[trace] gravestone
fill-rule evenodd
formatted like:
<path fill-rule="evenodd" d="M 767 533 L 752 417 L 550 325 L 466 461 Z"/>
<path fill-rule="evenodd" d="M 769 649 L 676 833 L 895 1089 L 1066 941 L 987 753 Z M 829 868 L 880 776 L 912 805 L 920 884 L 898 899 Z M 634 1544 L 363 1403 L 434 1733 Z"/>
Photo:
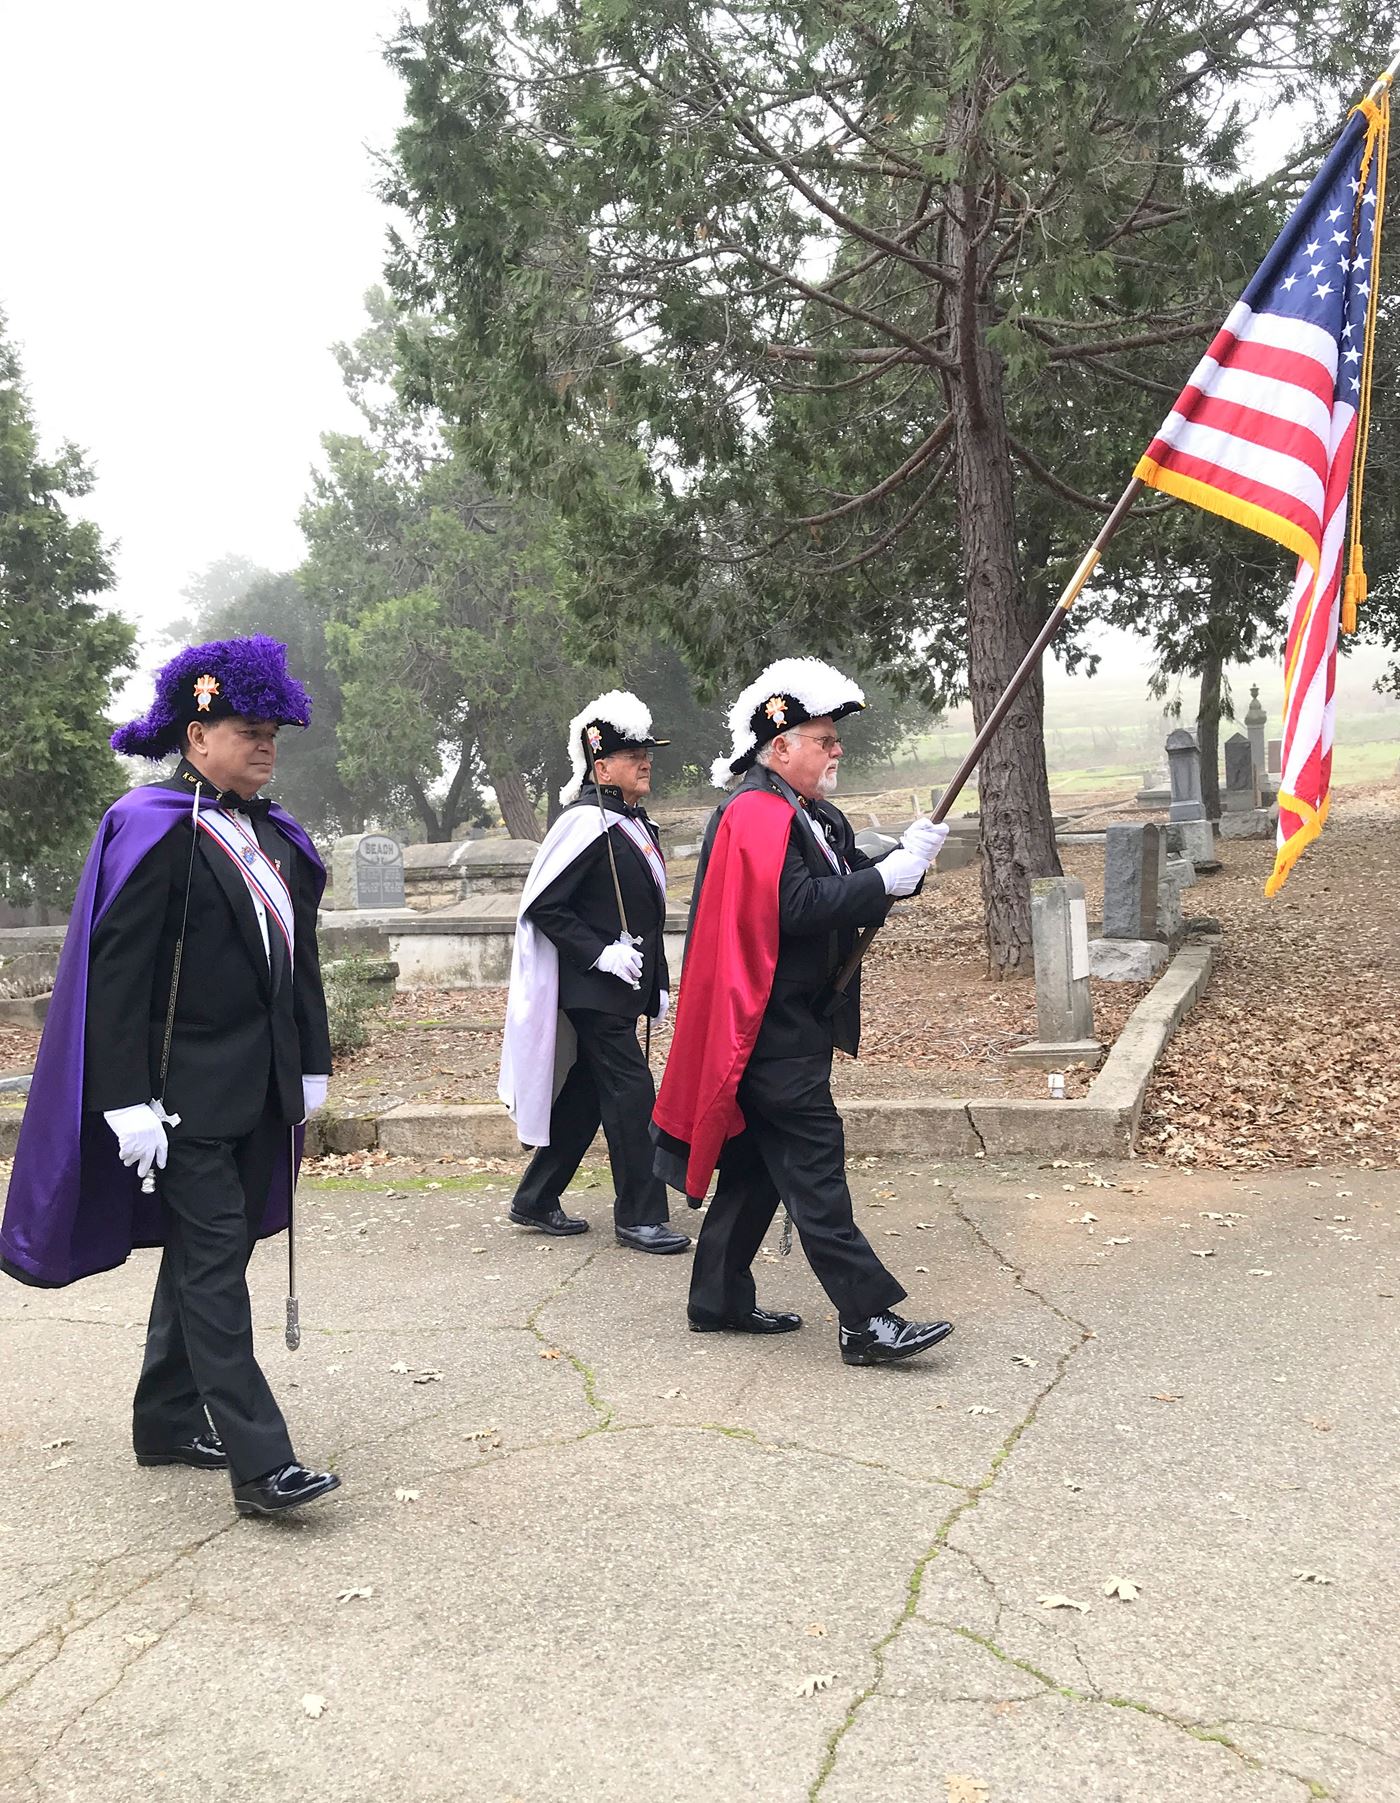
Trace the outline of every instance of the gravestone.
<path fill-rule="evenodd" d="M 1232 812 L 1241 812 L 1255 808 L 1255 784 L 1253 758 L 1249 740 L 1244 734 L 1236 733 L 1226 740 L 1224 748 L 1225 774 L 1225 787 L 1221 794 L 1222 809 Z"/>
<path fill-rule="evenodd" d="M 1202 793 L 1199 749 L 1193 734 L 1184 728 L 1177 728 L 1166 739 L 1171 797 L 1169 819 L 1174 822 L 1206 819 Z"/>
<path fill-rule="evenodd" d="M 1160 893 L 1166 885 L 1166 828 L 1158 824 L 1142 825 L 1110 825 L 1105 832 L 1105 873 L 1103 935 L 1090 943 L 1090 970 L 1093 977 L 1114 981 L 1145 981 L 1155 976 L 1169 954 L 1159 938 Z"/>
<path fill-rule="evenodd" d="M 1266 753 L 1267 773 L 1273 786 L 1277 787 L 1282 774 L 1282 739 L 1272 738 L 1266 741 Z"/>
<path fill-rule="evenodd" d="M 1146 940 L 1155 937 L 1158 883 L 1165 858 L 1164 831 L 1160 825 L 1110 824 L 1105 833 L 1105 878 L 1103 920 L 1103 937 L 1122 940 Z"/>
<path fill-rule="evenodd" d="M 1090 986 L 1090 955 L 1084 885 L 1078 878 L 1033 878 L 1031 885 L 1031 923 L 1036 985 L 1037 1039 L 1013 1048 L 1007 1056 L 1013 1061 L 1061 1070 L 1073 1062 L 1097 1063 L 1104 1048 L 1095 1040 Z"/>
<path fill-rule="evenodd" d="M 1144 772 L 1142 786 L 1136 794 L 1136 805 L 1141 809 L 1154 811 L 1168 807 L 1172 799 L 1168 772 L 1165 766 L 1154 772 Z"/>
<path fill-rule="evenodd" d="M 1273 798 L 1271 791 L 1275 785 L 1270 783 L 1265 729 L 1268 717 L 1259 700 L 1258 685 L 1251 688 L 1251 701 L 1243 719 L 1249 743 L 1252 766 L 1260 803 L 1266 806 Z"/>
<path fill-rule="evenodd" d="M 1215 854 L 1212 827 L 1206 815 L 1202 797 L 1199 748 L 1191 732 L 1178 727 L 1166 739 L 1172 799 L 1169 811 L 1169 844 L 1189 857 L 1198 871 L 1211 871 L 1221 868 Z"/>
<path fill-rule="evenodd" d="M 333 891 L 337 908 L 346 910 L 400 908 L 405 905 L 404 851 L 398 840 L 382 833 L 363 833 L 341 837 L 335 841 L 332 854 Z"/>

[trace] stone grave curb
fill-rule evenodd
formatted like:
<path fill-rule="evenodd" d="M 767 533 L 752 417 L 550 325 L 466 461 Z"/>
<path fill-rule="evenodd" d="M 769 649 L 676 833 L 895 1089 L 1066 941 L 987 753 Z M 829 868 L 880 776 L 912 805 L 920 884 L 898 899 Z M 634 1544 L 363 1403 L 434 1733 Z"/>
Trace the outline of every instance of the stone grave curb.
<path fill-rule="evenodd" d="M 1207 986 L 1216 955 L 1211 945 L 1189 945 L 1178 952 L 1126 1023 L 1084 1099 L 1070 1100 L 850 1099 L 841 1105 L 849 1156 L 1027 1157 L 1034 1156 L 1120 1157 L 1131 1151 L 1147 1085 L 1158 1056 Z M 518 1158 L 522 1151 L 503 1105 L 483 1104 L 404 1104 L 377 1116 L 327 1116 L 312 1125 L 318 1148 L 339 1153 L 376 1148 L 403 1157 Z"/>
<path fill-rule="evenodd" d="M 1206 988 L 1216 958 L 1213 945 L 1188 945 L 1178 952 L 1130 1016 L 1084 1098 L 1071 1100 L 850 1099 L 841 1106 L 849 1156 L 976 1157 L 1122 1157 L 1131 1152 L 1147 1085 L 1161 1052 Z M 379 1149 L 392 1155 L 419 1158 L 519 1158 L 522 1149 L 502 1104 L 476 1104 L 402 1104 L 381 1114 L 341 1115 L 329 1111 L 312 1122 L 307 1145 L 312 1155 Z M 22 1107 L 0 1103 L 0 1157 L 13 1157 Z"/>

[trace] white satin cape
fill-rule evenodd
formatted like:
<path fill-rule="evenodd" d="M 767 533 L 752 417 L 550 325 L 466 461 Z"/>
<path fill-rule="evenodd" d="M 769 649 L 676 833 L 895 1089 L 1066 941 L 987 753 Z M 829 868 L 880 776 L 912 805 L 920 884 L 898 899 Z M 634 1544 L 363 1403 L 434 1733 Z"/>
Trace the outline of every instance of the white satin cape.
<path fill-rule="evenodd" d="M 552 941 L 524 916 L 534 900 L 594 843 L 605 827 L 601 812 L 595 804 L 567 808 L 548 830 L 528 874 L 517 916 L 498 1089 L 523 1145 L 535 1148 L 549 1144 L 551 1108 L 578 1053 L 574 1028 L 558 1006 L 558 952 Z M 623 817 L 610 810 L 607 816 L 609 826 Z"/>

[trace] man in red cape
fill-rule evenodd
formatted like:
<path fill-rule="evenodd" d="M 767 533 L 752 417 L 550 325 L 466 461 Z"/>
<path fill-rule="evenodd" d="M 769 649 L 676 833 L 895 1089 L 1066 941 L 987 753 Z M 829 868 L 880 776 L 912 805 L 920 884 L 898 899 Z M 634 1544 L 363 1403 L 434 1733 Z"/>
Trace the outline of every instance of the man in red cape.
<path fill-rule="evenodd" d="M 952 1331 L 949 1322 L 909 1323 L 892 1310 L 906 1295 L 855 1223 L 845 1171 L 844 1134 L 829 1084 L 834 1047 L 855 1054 L 859 1037 L 859 975 L 832 1007 L 831 981 L 862 927 L 882 923 L 894 898 L 915 893 L 947 832 L 927 819 L 913 822 L 901 844 L 874 862 L 858 849 L 846 817 L 830 803 L 842 750 L 835 723 L 865 705 L 861 691 L 838 671 L 814 659 L 783 659 L 771 665 L 739 697 L 729 715 L 734 750 L 713 767 L 717 786 L 742 773 L 744 782 L 712 815 L 702 844 L 673 1043 L 653 1118 L 657 1173 L 699 1208 L 717 1166 L 719 1179 L 696 1245 L 688 1309 L 692 1330 L 771 1334 L 798 1330 L 802 1317 L 759 1308 L 751 1267 L 780 1200 L 787 1205 L 814 1272 L 839 1313 L 839 1346 L 844 1363 L 867 1366 L 905 1359 L 930 1348 Z"/>

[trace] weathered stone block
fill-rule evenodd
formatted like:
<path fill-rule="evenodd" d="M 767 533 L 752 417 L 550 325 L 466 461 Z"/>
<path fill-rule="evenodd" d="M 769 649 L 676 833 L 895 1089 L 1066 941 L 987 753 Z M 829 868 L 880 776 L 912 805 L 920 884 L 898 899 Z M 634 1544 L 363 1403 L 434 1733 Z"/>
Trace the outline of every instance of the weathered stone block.
<path fill-rule="evenodd" d="M 1165 943 L 1154 939 L 1119 939 L 1099 938 L 1090 941 L 1091 974 L 1096 978 L 1109 981 L 1136 982 L 1152 980 L 1166 963 L 1169 953 Z"/>
<path fill-rule="evenodd" d="M 1223 814 L 1219 825 L 1221 837 L 1225 839 L 1270 839 L 1274 837 L 1276 826 L 1276 810 L 1259 808 Z"/>
<path fill-rule="evenodd" d="M 1078 878 L 1034 878 L 1031 885 L 1032 938 L 1035 967 L 1038 1041 L 1053 1043 L 1093 1041 L 1092 1001 L 1090 997 L 1087 916 L 1083 884 Z"/>
<path fill-rule="evenodd" d="M 1102 935 L 1109 939 L 1139 940 L 1151 937 L 1155 930 L 1156 893 L 1164 857 L 1163 829 L 1155 824 L 1117 824 L 1108 826 L 1105 837 L 1105 879 Z"/>

